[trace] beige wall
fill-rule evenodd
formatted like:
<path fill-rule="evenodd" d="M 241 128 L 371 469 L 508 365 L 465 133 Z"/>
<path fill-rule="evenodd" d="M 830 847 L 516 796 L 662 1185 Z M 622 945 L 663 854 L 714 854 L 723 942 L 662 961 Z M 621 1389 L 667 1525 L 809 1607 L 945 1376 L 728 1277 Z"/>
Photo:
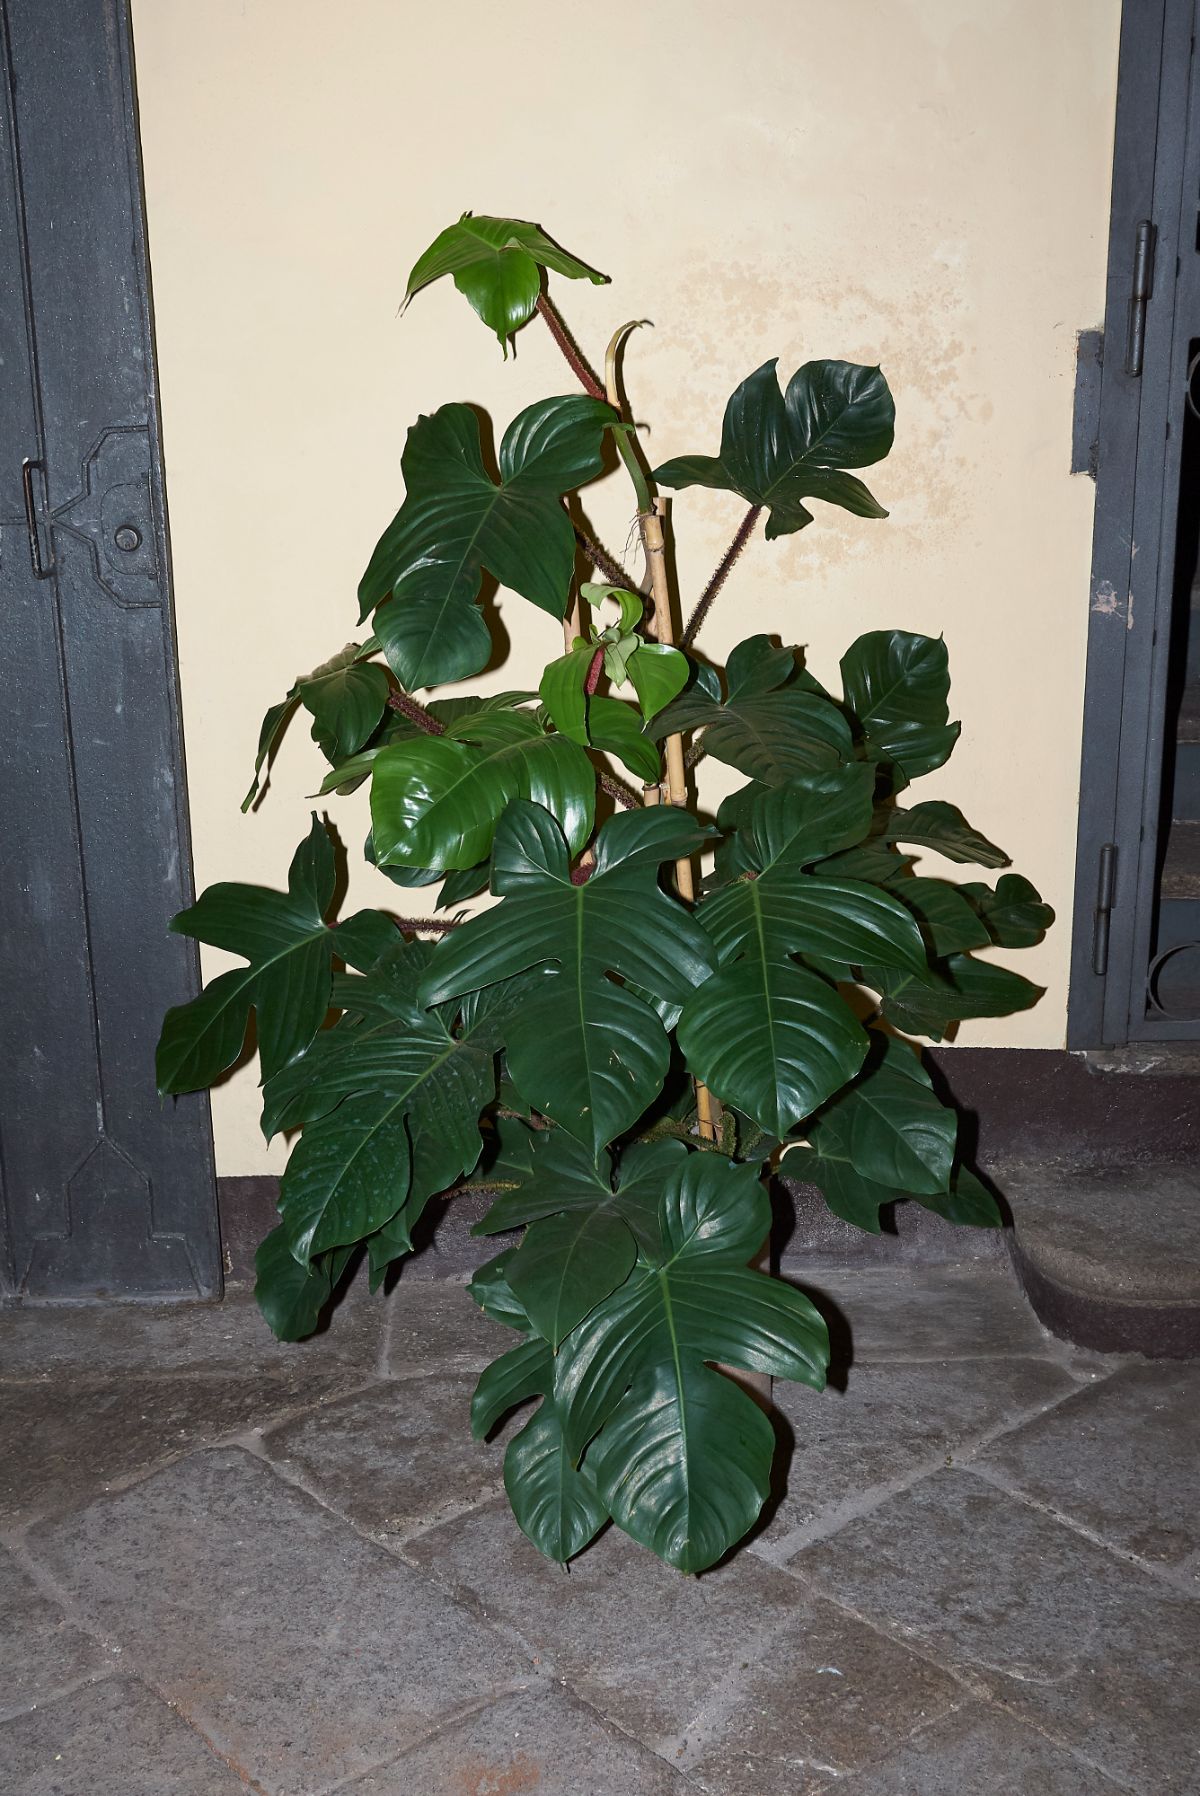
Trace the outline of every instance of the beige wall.
<path fill-rule="evenodd" d="M 260 812 L 239 816 L 261 714 L 293 678 L 355 635 L 355 584 L 377 535 L 400 501 L 399 457 L 408 423 L 451 397 L 481 401 L 498 421 L 570 381 L 542 327 L 530 325 L 508 365 L 447 282 L 395 316 L 410 262 L 462 208 L 529 217 L 614 278 L 606 289 L 558 283 L 558 299 L 594 356 L 620 320 L 651 316 L 628 355 L 627 381 L 653 457 L 717 448 L 723 399 L 742 376 L 775 353 L 785 373 L 811 355 L 881 362 L 898 399 L 897 448 L 870 483 L 893 515 L 873 525 L 821 507 L 814 527 L 745 559 L 706 637 L 714 654 L 756 629 L 805 642 L 822 677 L 859 631 L 889 625 L 946 635 L 964 739 L 949 766 L 923 783 L 923 796 L 951 798 L 1033 878 L 1064 918 L 1045 945 L 1012 961 L 1049 988 L 1034 1013 L 962 1028 L 962 1043 L 1058 1046 L 1063 1042 L 1093 486 L 1068 474 L 1075 332 L 1101 320 L 1119 0 L 523 0 L 509 8 L 463 0 L 135 0 L 134 15 L 197 878 L 280 882 L 321 771 L 303 727 L 292 729 Z M 682 591 L 696 593 L 742 513 L 734 497 L 691 493 L 675 502 Z M 214 1096 L 219 1166 L 225 1174 L 266 1170 L 252 1074 L 243 1071 Z M 490 684 L 522 683 L 559 640 L 552 619 L 501 595 L 514 658 Z M 361 798 L 333 803 L 356 870 L 353 899 L 387 903 L 392 889 L 356 862 L 366 817 Z M 614 547 L 629 531 L 628 490 L 616 479 L 593 493 L 590 510 Z"/>

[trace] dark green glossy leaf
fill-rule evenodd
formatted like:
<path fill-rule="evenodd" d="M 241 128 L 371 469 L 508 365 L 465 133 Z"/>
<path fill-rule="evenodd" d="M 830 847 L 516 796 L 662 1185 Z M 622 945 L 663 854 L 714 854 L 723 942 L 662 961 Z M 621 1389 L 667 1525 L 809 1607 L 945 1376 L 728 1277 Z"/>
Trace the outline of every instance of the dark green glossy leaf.
<path fill-rule="evenodd" d="M 257 1249 L 255 1297 L 263 1316 L 277 1338 L 287 1341 L 299 1341 L 316 1330 L 320 1316 L 348 1262 L 350 1249 L 323 1254 L 309 1266 L 299 1265 L 291 1253 L 286 1230 L 280 1224 L 266 1236 Z"/>
<path fill-rule="evenodd" d="M 616 698 L 597 695 L 588 701 L 588 731 L 593 747 L 615 756 L 642 784 L 656 784 L 661 777 L 661 759 L 659 751 L 642 731 L 639 715 L 630 705 Z"/>
<path fill-rule="evenodd" d="M 539 1333 L 556 1350 L 569 1331 L 630 1274 L 638 1251 L 634 1238 L 620 1217 L 602 1205 L 589 1211 L 571 1210 L 533 1222 L 505 1271 L 511 1287 Z"/>
<path fill-rule="evenodd" d="M 776 1436 L 766 1415 L 733 1381 L 694 1358 L 643 1367 L 593 1443 L 586 1462 L 594 1476 L 600 1498 L 620 1528 L 667 1563 L 684 1573 L 696 1573 L 715 1563 L 755 1523 L 769 1492 Z"/>
<path fill-rule="evenodd" d="M 969 825 L 957 807 L 944 801 L 927 801 L 907 809 L 897 809 L 889 813 L 886 835 L 889 841 L 931 848 L 952 860 L 990 867 L 1007 865 L 1009 857 Z"/>
<path fill-rule="evenodd" d="M 655 469 L 654 480 L 674 489 L 697 485 L 736 492 L 753 505 L 770 507 L 766 531 L 768 539 L 801 529 L 813 520 L 802 500 L 815 497 L 865 517 L 881 518 L 887 515 L 861 481 L 841 470 L 871 465 L 889 454 L 894 436 L 894 406 L 881 370 L 838 361 L 813 361 L 799 368 L 781 394 L 773 358 L 740 384 L 726 405 L 719 456 L 684 456 Z"/>
<path fill-rule="evenodd" d="M 352 643 L 297 683 L 298 697 L 313 717 L 313 736 L 329 760 L 335 764 L 354 754 L 376 730 L 383 715 L 390 689 L 387 672 L 376 663 L 362 660 L 362 648 Z"/>
<path fill-rule="evenodd" d="M 620 1219 L 643 1247 L 652 1248 L 658 1245 L 658 1211 L 663 1179 L 678 1171 L 685 1149 L 679 1141 L 636 1145 L 623 1152 L 617 1189 L 613 1190 L 611 1162 L 607 1151 L 594 1160 L 591 1151 L 561 1129 L 526 1133 L 524 1160 L 508 1165 L 517 1185 L 501 1194 L 471 1233 L 486 1236 L 562 1214 L 596 1215 L 602 1212 Z"/>
<path fill-rule="evenodd" d="M 264 766 L 273 755 L 280 738 L 299 702 L 298 692 L 294 689 L 284 700 L 268 709 L 264 717 L 260 730 L 252 782 L 240 807 L 243 813 L 249 810 L 261 788 L 261 777 Z"/>
<path fill-rule="evenodd" d="M 407 498 L 376 548 L 359 588 L 363 615 L 392 598 L 376 615 L 375 628 L 391 667 L 406 690 L 467 677 L 486 665 L 491 639 L 475 604 L 484 571 L 557 618 L 565 612 L 574 562 L 575 538 L 560 497 L 601 473 L 603 436 L 614 420 L 613 410 L 601 402 L 574 395 L 539 402 L 519 414 L 506 431 L 499 453 L 500 483 L 492 482 L 483 459 L 478 415 L 467 405 L 452 403 L 423 418 L 410 430 L 401 464 Z"/>
<path fill-rule="evenodd" d="M 519 1404 L 550 1390 L 553 1377 L 553 1357 L 547 1342 L 535 1337 L 510 1350 L 488 1366 L 478 1381 L 471 1405 L 471 1428 L 474 1439 L 483 1439 L 502 1417 Z"/>
<path fill-rule="evenodd" d="M 482 1020 L 480 1041 L 469 1028 L 459 1037 L 451 1035 L 442 1016 L 410 1008 L 405 967 L 411 957 L 418 968 L 427 957 L 405 946 L 387 963 L 362 979 L 340 981 L 339 996 L 349 1006 L 346 1018 L 317 1037 L 305 1054 L 268 1083 L 264 1096 L 264 1132 L 306 1125 L 282 1179 L 280 1206 L 294 1254 L 301 1261 L 326 1248 L 360 1240 L 391 1223 L 394 1236 L 414 1223 L 428 1197 L 472 1170 L 480 1154 L 479 1112 L 496 1094 L 489 1019 Z"/>
<path fill-rule="evenodd" d="M 932 954 L 942 956 L 987 945 L 991 939 L 976 910 L 963 894 L 967 888 L 960 888 L 948 882 L 931 878 L 914 877 L 897 880 L 893 889 L 897 897 L 916 916 Z"/>
<path fill-rule="evenodd" d="M 556 729 L 575 743 L 586 745 L 589 741 L 587 722 L 588 705 L 585 687 L 596 650 L 591 643 L 580 643 L 565 655 L 549 663 L 545 668 L 539 689 L 541 699 Z"/>
<path fill-rule="evenodd" d="M 664 1028 L 650 1006 L 607 976 L 614 973 L 668 1003 L 679 1003 L 713 968 L 709 941 L 681 905 L 658 888 L 657 867 L 703 837 L 689 819 L 665 808 L 624 813 L 605 824 L 596 841 L 594 873 L 581 885 L 572 884 L 566 843 L 554 820 L 542 808 L 515 800 L 496 831 L 492 887 L 505 901 L 474 918 L 438 945 L 423 990 L 425 1003 L 438 1003 L 547 964 L 554 973 L 525 1002 L 506 1030 L 508 1073 L 528 1101 L 596 1151 L 633 1123 L 661 1088 L 670 1052 Z"/>
<path fill-rule="evenodd" d="M 915 1078 L 889 1060 L 870 1066 L 859 1079 L 828 1106 L 807 1133 L 819 1157 L 847 1160 L 856 1173 L 895 1196 L 945 1193 L 949 1187 L 957 1137 L 957 1114 L 941 1104 L 926 1080 Z"/>
<path fill-rule="evenodd" d="M 854 762 L 825 772 L 806 774 L 781 786 L 753 789 L 738 827 L 745 833 L 747 865 L 762 870 L 781 860 L 796 866 L 804 866 L 861 842 L 871 828 L 874 775 L 870 765 Z"/>
<path fill-rule="evenodd" d="M 984 883 L 968 883 L 960 889 L 975 907 L 984 925 L 984 937 L 1005 948 L 1031 947 L 1040 941 L 1055 919 L 1053 908 L 1044 903 L 1035 887 L 1020 875 L 1004 874 L 998 881 L 994 891 Z"/>
<path fill-rule="evenodd" d="M 504 1461 L 504 1483 L 517 1524 L 540 1552 L 557 1563 L 564 1563 L 585 1548 L 609 1516 L 598 1492 L 587 1460 L 577 1469 L 566 1450 L 562 1428 L 552 1401 L 546 1398 L 531 1421 L 509 1442 Z"/>
<path fill-rule="evenodd" d="M 509 1247 L 476 1270 L 467 1287 L 470 1296 L 489 1319 L 526 1333 L 531 1327 L 530 1320 L 507 1282 L 506 1267 L 516 1249 Z"/>
<path fill-rule="evenodd" d="M 1033 1006 L 1043 990 L 1005 967 L 956 953 L 937 963 L 937 977 L 920 982 L 905 974 L 885 969 L 863 969 L 864 981 L 882 995 L 884 1015 L 899 1030 L 939 1039 L 951 1022 L 970 1017 L 1010 1015 Z"/>
<path fill-rule="evenodd" d="M 659 713 L 645 733 L 659 740 L 679 730 L 703 730 L 704 751 L 766 785 L 777 785 L 854 759 L 853 741 L 848 724 L 838 708 L 818 692 L 811 691 L 791 677 L 795 666 L 791 651 L 776 649 L 762 636 L 739 646 L 730 661 L 742 650 L 746 651 L 742 665 L 734 664 L 742 682 L 722 705 L 699 678 L 676 700 Z M 775 688 L 765 689 L 771 678 L 779 683 Z"/>
<path fill-rule="evenodd" d="M 903 876 L 912 863 L 912 857 L 901 855 L 895 847 L 878 837 L 872 836 L 858 845 L 825 858 L 813 865 L 812 871 L 817 877 L 859 880 L 870 883 L 893 886 L 899 891 Z"/>
<path fill-rule="evenodd" d="M 332 847 L 324 827 L 314 815 L 309 836 L 297 850 L 290 867 L 287 893 L 250 885 L 223 882 L 207 889 L 194 905 L 171 920 L 173 931 L 244 957 L 250 965 L 219 976 L 197 999 L 167 1011 L 158 1047 L 157 1076 L 160 1093 L 181 1092 L 209 1085 L 240 1053 L 251 1009 L 256 1010 L 258 1049 L 264 1079 L 270 1077 L 306 1048 L 328 1010 L 334 937 L 323 918 L 334 896 L 335 874 Z"/>
<path fill-rule="evenodd" d="M 706 982 L 685 1005 L 678 1026 L 678 1040 L 690 1067 L 718 1097 L 750 1116 L 764 1130 L 779 1137 L 822 1104 L 857 1072 L 866 1050 L 866 1035 L 845 1003 L 825 980 L 788 962 L 753 950 Z"/>
<path fill-rule="evenodd" d="M 899 766 L 906 782 L 943 764 L 952 750 L 961 726 L 948 723 L 949 674 L 946 647 L 943 641 L 900 631 L 877 631 L 862 635 L 840 661 L 845 701 L 864 733 L 866 750 L 872 760 L 892 762 Z"/>
<path fill-rule="evenodd" d="M 644 1261 L 566 1337 L 556 1357 L 554 1396 L 570 1454 L 577 1460 L 586 1447 L 600 1494 L 621 1526 L 685 1569 L 698 1570 L 720 1557 L 754 1520 L 766 1492 L 762 1476 L 764 1439 L 741 1407 L 725 1405 L 698 1374 L 704 1362 L 716 1361 L 822 1386 L 829 1348 L 824 1322 L 799 1290 L 747 1269 L 743 1263 L 765 1233 L 770 1207 L 753 1168 L 736 1166 L 717 1155 L 692 1153 L 662 1191 L 660 1221 L 663 1248 L 653 1262 Z"/>
<path fill-rule="evenodd" d="M 531 799 L 557 819 L 574 853 L 589 839 L 593 822 L 595 775 L 585 751 L 562 735 L 547 735 L 532 714 L 518 710 L 490 712 L 473 719 L 469 743 L 444 734 L 396 744 L 381 751 L 372 767 L 372 839 L 379 864 L 443 870 L 474 868 L 489 855 L 498 821 L 513 798 Z"/>
<path fill-rule="evenodd" d="M 404 305 L 423 287 L 447 274 L 506 350 L 509 338 L 529 320 L 536 306 L 543 268 L 573 279 L 585 278 L 598 285 L 608 278 L 564 251 L 534 223 L 465 212 L 457 223 L 442 231 L 413 267 L 407 283 Z"/>
<path fill-rule="evenodd" d="M 960 1225 L 980 1227 L 1003 1227 L 1003 1218 L 996 1200 L 975 1174 L 960 1166 L 955 1170 L 948 1193 L 916 1197 L 916 1201 L 950 1221 Z"/>

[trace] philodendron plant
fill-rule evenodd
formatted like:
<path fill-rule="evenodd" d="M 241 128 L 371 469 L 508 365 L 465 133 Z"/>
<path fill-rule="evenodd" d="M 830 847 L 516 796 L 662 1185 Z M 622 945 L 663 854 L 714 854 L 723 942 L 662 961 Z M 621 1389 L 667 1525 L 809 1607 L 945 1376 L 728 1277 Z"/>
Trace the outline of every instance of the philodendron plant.
<path fill-rule="evenodd" d="M 479 1379 L 471 1425 L 483 1437 L 517 1406 L 538 1404 L 507 1446 L 504 1479 L 518 1524 L 547 1556 L 568 1561 L 610 1520 L 672 1565 L 694 1573 L 717 1562 L 752 1526 L 767 1497 L 775 1438 L 768 1416 L 721 1366 L 823 1387 L 829 1347 L 822 1315 L 797 1288 L 754 1267 L 770 1226 L 768 1178 L 780 1161 L 847 1222 L 877 1232 L 882 1207 L 908 1198 L 958 1223 L 996 1226 L 996 1202 L 958 1155 L 956 1114 L 938 1098 L 911 1036 L 939 1039 L 959 1018 L 1008 1014 L 1034 1003 L 1038 988 L 973 949 L 1036 943 L 1053 916 L 1022 877 L 958 884 L 913 872 L 914 848 L 990 869 L 1007 859 L 945 800 L 909 803 L 910 783 L 945 762 L 956 742 L 944 643 L 894 629 L 864 634 L 843 655 L 836 688 L 794 648 L 758 633 L 737 644 L 723 673 L 690 651 L 701 621 L 764 513 L 766 543 L 811 525 L 813 499 L 871 521 L 887 515 L 854 472 L 888 455 L 894 404 L 879 368 L 810 360 L 781 388 L 773 360 L 742 380 L 727 403 L 718 454 L 674 458 L 648 476 L 616 383 L 617 331 L 599 381 L 547 297 L 547 276 L 603 280 L 530 223 L 464 214 L 416 262 L 407 297 L 447 274 L 504 346 L 537 312 L 551 330 L 580 389 L 527 406 L 505 429 L 495 458 L 477 410 L 455 401 L 414 423 L 401 456 L 404 498 L 359 586 L 365 636 L 301 679 L 264 720 L 249 807 L 289 716 L 303 709 L 330 768 L 322 795 L 371 783 L 367 859 L 400 888 L 439 886 L 440 921 L 371 909 L 334 921 L 335 846 L 319 818 L 295 853 L 285 892 L 228 882 L 208 889 L 173 928 L 246 960 L 166 1018 L 157 1057 L 162 1092 L 207 1087 L 240 1057 L 254 1010 L 267 1136 L 295 1132 L 274 1228 L 257 1252 L 259 1304 L 283 1339 L 308 1335 L 364 1248 L 373 1286 L 410 1250 L 418 1218 L 434 1195 L 485 1188 L 495 1199 L 475 1232 L 505 1239 L 469 1287 L 481 1309 L 513 1330 L 514 1344 Z M 659 487 L 735 493 L 750 508 L 676 647 Z M 567 626 L 563 648 L 525 689 L 428 699 L 479 674 L 494 654 L 483 588 L 489 579 Z M 647 567 L 641 582 L 594 541 L 576 495 L 614 468 L 628 473 Z M 688 788 L 687 771 L 706 754 L 744 778 L 706 825 Z M 789 632 L 803 613 L 787 598 L 779 622 Z"/>

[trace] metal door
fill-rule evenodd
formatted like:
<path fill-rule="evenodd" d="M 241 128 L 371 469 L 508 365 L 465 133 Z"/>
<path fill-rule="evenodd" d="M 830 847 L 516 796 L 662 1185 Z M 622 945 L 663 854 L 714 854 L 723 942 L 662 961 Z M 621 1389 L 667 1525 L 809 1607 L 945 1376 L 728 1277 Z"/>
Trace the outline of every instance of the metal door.
<path fill-rule="evenodd" d="M 1190 623 L 1195 672 L 1196 614 L 1192 609 L 1200 502 L 1200 455 L 1188 397 L 1200 342 L 1200 60 L 1195 55 L 1195 0 L 1127 0 L 1123 17 L 1099 425 L 1093 460 L 1097 482 L 1068 1045 L 1081 1048 L 1200 1038 L 1200 883 L 1192 901 L 1186 876 L 1177 880 L 1171 869 L 1200 826 L 1190 823 L 1189 769 L 1200 750 L 1183 740 Z"/>
<path fill-rule="evenodd" d="M 127 0 L 0 0 L 4 115 L 0 123 L 0 680 L 0 843 L 0 1289 L 40 1298 L 219 1294 L 221 1281 L 211 1134 L 206 1096 L 161 1105 L 154 1090 L 153 1051 L 163 1007 L 194 995 L 199 979 L 191 945 L 166 933 L 170 915 L 191 899 L 191 876 Z"/>

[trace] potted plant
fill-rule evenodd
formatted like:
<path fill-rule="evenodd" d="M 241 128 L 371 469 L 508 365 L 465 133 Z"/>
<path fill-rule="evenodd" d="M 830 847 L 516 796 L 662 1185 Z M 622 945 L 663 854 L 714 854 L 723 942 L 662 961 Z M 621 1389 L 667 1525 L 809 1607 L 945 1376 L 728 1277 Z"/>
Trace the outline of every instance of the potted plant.
<path fill-rule="evenodd" d="M 479 1379 L 471 1423 L 481 1437 L 519 1404 L 538 1403 L 506 1449 L 505 1482 L 518 1523 L 545 1554 L 566 1561 L 610 1519 L 673 1566 L 695 1573 L 719 1560 L 752 1526 L 766 1498 L 775 1440 L 769 1419 L 726 1370 L 824 1384 L 829 1345 L 821 1316 L 801 1291 L 755 1267 L 771 1219 L 767 1179 L 782 1157 L 846 1221 L 877 1231 L 881 1206 L 908 1198 L 960 1223 L 996 1226 L 996 1202 L 958 1155 L 956 1113 L 939 1102 L 911 1036 L 938 1038 L 961 1017 L 1008 1014 L 1036 1001 L 1037 987 L 972 950 L 1036 942 L 1053 915 L 1023 878 L 960 884 L 914 872 L 914 849 L 997 869 L 1007 860 L 946 801 L 909 802 L 911 782 L 947 761 L 956 740 L 944 643 L 894 629 L 864 634 L 843 655 L 837 687 L 788 644 L 757 634 L 736 645 L 722 673 L 694 651 L 697 633 L 742 549 L 807 528 L 814 500 L 871 521 L 887 514 L 855 472 L 888 455 L 894 404 L 879 368 L 812 360 L 781 387 L 773 361 L 748 375 L 727 402 L 718 454 L 682 456 L 648 474 L 617 384 L 618 330 L 598 379 L 547 294 L 548 277 L 604 279 L 528 222 L 466 215 L 440 235 L 412 269 L 407 298 L 448 275 L 503 346 L 537 314 L 552 331 L 572 372 L 572 391 L 528 406 L 503 431 L 493 472 L 478 413 L 453 401 L 413 424 L 402 457 L 404 498 L 360 582 L 362 638 L 298 681 L 263 721 L 249 807 L 287 719 L 302 710 L 330 767 L 321 794 L 371 787 L 367 859 L 400 888 L 441 886 L 433 921 L 372 909 L 334 920 L 335 847 L 318 816 L 291 863 L 286 892 L 227 882 L 210 888 L 172 927 L 246 960 L 166 1016 L 156 1063 L 164 1094 L 207 1087 L 240 1056 L 254 1011 L 266 1133 L 298 1132 L 280 1187 L 280 1222 L 258 1249 L 257 1296 L 270 1326 L 286 1340 L 307 1335 L 364 1248 L 374 1287 L 411 1248 L 414 1226 L 432 1196 L 476 1184 L 496 1194 L 477 1232 L 507 1241 L 471 1281 L 471 1295 L 516 1341 Z M 660 490 L 698 485 L 737 494 L 745 509 L 730 546 L 675 645 Z M 563 649 L 520 690 L 428 698 L 477 676 L 492 655 L 485 575 L 566 624 Z M 628 473 L 647 574 L 637 581 L 591 538 L 575 496 L 617 462 Z M 744 782 L 705 824 L 687 776 L 704 754 L 738 771 Z"/>

